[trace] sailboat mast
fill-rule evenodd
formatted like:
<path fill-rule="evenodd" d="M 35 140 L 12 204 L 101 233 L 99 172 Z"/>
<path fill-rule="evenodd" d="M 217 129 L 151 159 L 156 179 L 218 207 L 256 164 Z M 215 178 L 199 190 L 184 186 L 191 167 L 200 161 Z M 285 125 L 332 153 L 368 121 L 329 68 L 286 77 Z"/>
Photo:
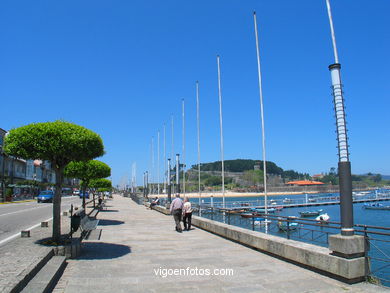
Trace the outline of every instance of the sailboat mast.
<path fill-rule="evenodd" d="M 183 176 L 183 196 L 185 196 L 186 189 L 185 172 L 186 171 L 185 164 L 185 102 L 183 98 L 182 101 L 182 148 L 183 148 L 182 152 Z"/>
<path fill-rule="evenodd" d="M 171 115 L 171 159 L 173 163 L 174 157 L 174 122 L 173 115 Z M 172 184 L 172 193 L 175 193 L 175 184 Z"/>
<path fill-rule="evenodd" d="M 158 129 L 157 149 L 157 193 L 159 196 L 160 192 L 160 132 Z"/>
<path fill-rule="evenodd" d="M 155 169 L 154 162 L 154 137 L 152 137 L 151 147 L 152 163 L 151 181 L 152 185 L 152 192 L 154 195 L 153 191 L 154 193 L 153 186 L 153 181 L 155 180 L 154 175 L 155 172 L 154 167 Z"/>
<path fill-rule="evenodd" d="M 197 141 L 198 161 L 198 182 L 199 202 L 199 215 L 201 215 L 201 195 L 200 170 L 200 118 L 199 99 L 199 83 L 200 82 L 196 81 L 196 97 L 197 117 Z"/>
<path fill-rule="evenodd" d="M 267 194 L 267 181 L 266 156 L 265 133 L 264 112 L 263 101 L 262 80 L 261 69 L 260 56 L 259 45 L 258 30 L 257 23 L 256 12 L 254 12 L 254 23 L 256 43 L 257 62 L 258 76 L 259 91 L 260 105 L 261 116 L 262 134 L 262 156 L 263 160 L 264 190 L 264 198 L 265 204 L 264 206 L 266 215 L 268 213 Z"/>
<path fill-rule="evenodd" d="M 166 156 L 166 125 L 164 122 L 163 129 L 163 151 L 164 173 L 164 193 L 166 193 L 167 174 Z"/>
<path fill-rule="evenodd" d="M 217 55 L 218 76 L 218 88 L 219 104 L 219 108 L 220 128 L 220 137 L 221 153 L 221 157 L 222 185 L 223 204 L 223 208 L 225 208 L 225 196 L 224 175 L 224 146 L 223 131 L 223 127 L 222 106 L 222 102 L 221 81 L 220 60 L 220 55 Z"/>

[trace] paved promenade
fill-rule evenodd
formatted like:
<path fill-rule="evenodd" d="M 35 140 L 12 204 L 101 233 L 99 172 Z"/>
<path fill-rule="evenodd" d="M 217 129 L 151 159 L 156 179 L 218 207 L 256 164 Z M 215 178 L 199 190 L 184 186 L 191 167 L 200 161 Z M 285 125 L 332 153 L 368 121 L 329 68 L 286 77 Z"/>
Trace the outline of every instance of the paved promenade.
<path fill-rule="evenodd" d="M 113 200 L 107 202 L 107 210 L 99 213 L 100 224 L 97 228 L 102 229 L 100 240 L 89 240 L 84 242 L 82 256 L 76 260 L 70 260 L 68 265 L 54 292 L 211 292 L 318 292 L 390 292 L 386 289 L 365 283 L 349 285 L 343 283 L 277 259 L 196 228 L 188 232 L 178 233 L 174 231 L 174 222 L 172 218 L 135 204 L 131 199 L 115 195 Z M 164 277 L 168 273 L 182 274 L 177 276 L 171 275 Z"/>

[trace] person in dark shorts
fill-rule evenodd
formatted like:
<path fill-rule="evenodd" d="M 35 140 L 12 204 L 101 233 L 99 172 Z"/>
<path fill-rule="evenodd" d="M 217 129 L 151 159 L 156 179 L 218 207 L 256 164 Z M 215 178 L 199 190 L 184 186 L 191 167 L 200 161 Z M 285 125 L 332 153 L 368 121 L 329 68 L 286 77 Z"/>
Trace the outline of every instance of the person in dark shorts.
<path fill-rule="evenodd" d="M 183 206 L 183 202 L 180 197 L 180 194 L 177 194 L 175 199 L 172 202 L 170 206 L 170 211 L 174 218 L 175 222 L 175 227 L 176 231 L 180 233 L 182 232 L 182 228 L 180 223 L 182 216 Z"/>
<path fill-rule="evenodd" d="M 189 201 L 188 197 L 186 197 L 184 198 L 183 211 L 183 219 L 184 229 L 185 231 L 189 231 L 191 228 L 192 210 L 191 202 Z"/>

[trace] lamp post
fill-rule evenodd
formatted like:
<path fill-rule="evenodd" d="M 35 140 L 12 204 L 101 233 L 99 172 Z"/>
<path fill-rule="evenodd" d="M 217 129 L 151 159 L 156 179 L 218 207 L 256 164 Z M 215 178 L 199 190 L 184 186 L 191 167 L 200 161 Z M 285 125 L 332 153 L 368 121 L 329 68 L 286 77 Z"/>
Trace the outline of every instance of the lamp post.
<path fill-rule="evenodd" d="M 168 191 L 167 189 L 168 197 L 168 202 L 171 203 L 171 194 L 172 190 L 171 181 L 171 159 L 168 159 L 167 162 L 167 187 Z"/>
<path fill-rule="evenodd" d="M 180 174 L 179 169 L 180 167 L 179 154 L 176 154 L 176 193 L 179 194 L 180 194 Z"/>
<path fill-rule="evenodd" d="M 338 54 L 331 10 L 330 4 L 329 0 L 326 0 L 328 14 L 330 26 L 333 48 L 335 61 L 334 64 L 329 65 L 329 69 L 331 74 L 332 86 L 332 91 L 336 121 L 338 148 L 338 152 L 339 160 L 338 164 L 340 199 L 341 233 L 342 236 L 350 236 L 354 235 L 352 189 L 351 164 L 349 159 L 348 140 L 345 115 L 345 110 L 341 78 L 341 66 L 339 62 Z"/>

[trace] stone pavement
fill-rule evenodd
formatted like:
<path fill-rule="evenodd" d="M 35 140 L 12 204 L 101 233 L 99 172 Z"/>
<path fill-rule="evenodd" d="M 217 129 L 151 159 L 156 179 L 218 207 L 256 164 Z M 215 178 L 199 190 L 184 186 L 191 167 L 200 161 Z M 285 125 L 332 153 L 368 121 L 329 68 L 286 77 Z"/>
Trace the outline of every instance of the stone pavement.
<path fill-rule="evenodd" d="M 390 292 L 388 289 L 365 283 L 349 285 L 272 257 L 196 228 L 188 232 L 178 233 L 174 231 L 174 223 L 172 218 L 138 205 L 129 199 L 114 195 L 114 199 L 107 202 L 107 210 L 99 213 L 100 224 L 97 228 L 102 229 L 100 240 L 89 240 L 84 242 L 82 256 L 75 260 L 68 260 L 68 266 L 53 292 L 180 292 L 298 292 Z"/>
<path fill-rule="evenodd" d="M 31 237 L 25 238 L 18 237 L 0 246 L 0 293 L 12 292 L 17 285 L 22 282 L 25 277 L 30 274 L 33 269 L 37 267 L 37 265 L 53 251 L 53 247 L 36 244 L 40 241 L 47 238 L 49 239 L 52 235 L 52 221 L 50 221 L 48 227 L 43 228 L 37 227 L 31 230 Z M 69 217 L 61 217 L 61 230 L 63 234 L 69 233 L 70 229 Z"/>

